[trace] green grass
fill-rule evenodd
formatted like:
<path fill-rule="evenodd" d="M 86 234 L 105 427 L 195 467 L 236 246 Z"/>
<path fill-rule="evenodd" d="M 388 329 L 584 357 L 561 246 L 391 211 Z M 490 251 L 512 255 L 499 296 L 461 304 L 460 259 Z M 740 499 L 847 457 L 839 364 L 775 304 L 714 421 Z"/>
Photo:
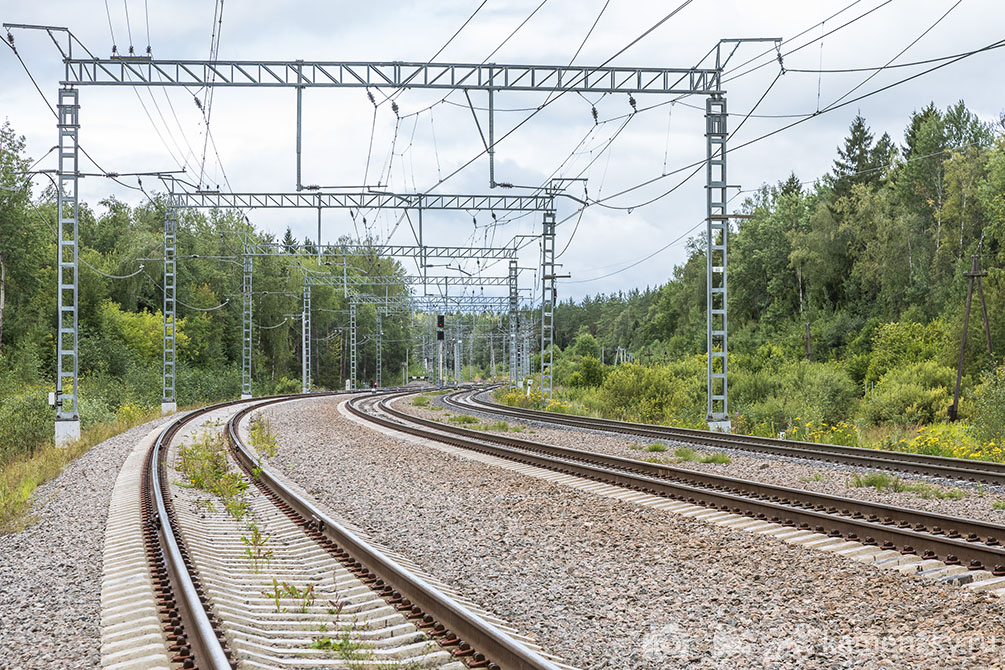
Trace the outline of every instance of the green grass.
<path fill-rule="evenodd" d="M 215 433 L 205 432 L 198 436 L 194 440 L 179 447 L 176 469 L 185 475 L 186 481 L 183 485 L 212 493 L 221 498 L 225 508 L 236 519 L 241 519 L 248 511 L 248 503 L 242 496 L 248 487 L 248 483 L 239 472 L 229 470 L 223 436 Z"/>
<path fill-rule="evenodd" d="M 656 442 L 646 446 L 644 451 L 651 452 L 664 452 L 668 450 L 668 446 L 660 442 Z"/>
<path fill-rule="evenodd" d="M 693 449 L 685 447 L 675 449 L 674 456 L 678 462 L 693 461 L 698 460 L 697 452 Z"/>
<path fill-rule="evenodd" d="M 944 489 L 924 482 L 910 483 L 886 473 L 869 473 L 864 475 L 855 474 L 847 485 L 851 487 L 870 487 L 879 491 L 906 492 L 913 493 L 925 499 L 951 499 L 955 500 L 963 498 L 966 494 L 961 488 Z"/>
<path fill-rule="evenodd" d="M 428 407 L 431 401 L 429 397 L 424 395 L 420 395 L 415 397 L 412 401 L 412 405 L 418 407 Z"/>
<path fill-rule="evenodd" d="M 448 422 L 460 425 L 466 425 L 477 424 L 480 422 L 476 417 L 469 415 L 460 414 L 460 415 L 451 416 Z"/>
<path fill-rule="evenodd" d="M 799 477 L 800 481 L 805 482 L 819 482 L 824 481 L 825 477 L 822 473 L 813 473 L 812 475 L 805 477 Z"/>
<path fill-rule="evenodd" d="M 995 501 L 992 505 L 992 509 L 997 510 L 1005 510 L 1005 499 L 1000 499 Z"/>
<path fill-rule="evenodd" d="M 249 439 L 251 444 L 258 452 L 270 457 L 275 457 L 278 449 L 278 443 L 272 429 L 271 419 L 263 417 L 260 413 L 253 416 L 250 422 L 249 429 Z"/>
<path fill-rule="evenodd" d="M 57 477 L 67 465 L 87 452 L 91 447 L 133 427 L 150 421 L 160 416 L 159 407 L 120 413 L 118 419 L 88 427 L 82 431 L 81 439 L 65 447 L 57 447 L 51 444 L 40 446 L 31 453 L 11 460 L 0 467 L 0 535 L 22 530 L 33 524 L 34 518 L 24 516 L 31 506 L 32 496 L 38 486 Z"/>
<path fill-rule="evenodd" d="M 726 454 L 719 452 L 714 453 L 701 456 L 698 460 L 701 463 L 723 464 L 727 464 L 731 463 L 731 458 Z"/>

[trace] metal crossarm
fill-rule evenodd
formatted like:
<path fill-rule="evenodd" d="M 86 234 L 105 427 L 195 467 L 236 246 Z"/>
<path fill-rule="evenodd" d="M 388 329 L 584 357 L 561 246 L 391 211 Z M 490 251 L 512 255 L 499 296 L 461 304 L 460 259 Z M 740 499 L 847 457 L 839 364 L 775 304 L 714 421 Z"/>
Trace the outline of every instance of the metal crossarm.
<path fill-rule="evenodd" d="M 520 212 L 541 211 L 551 207 L 552 197 L 544 195 L 495 195 L 403 194 L 376 192 L 350 193 L 333 192 L 306 193 L 290 192 L 228 193 L 213 191 L 175 191 L 169 195 L 172 206 L 178 209 L 198 208 L 239 209 L 286 209 L 290 208 L 323 209 L 375 209 L 470 210 L 502 212 Z"/>
<path fill-rule="evenodd" d="M 384 256 L 408 258 L 417 258 L 422 260 L 434 258 L 457 259 L 505 260 L 517 257 L 517 249 L 512 247 L 463 247 L 441 246 L 397 245 L 324 245 L 312 253 L 302 250 L 287 250 L 281 242 L 272 243 L 249 243 L 248 253 L 258 256 L 274 256 L 283 255 L 290 256 L 330 258 L 334 257 L 350 259 L 355 256 Z"/>
<path fill-rule="evenodd" d="M 710 95 L 720 92 L 721 72 L 714 68 L 656 68 L 447 63 L 283 61 L 184 60 L 117 57 L 89 59 L 65 58 L 64 85 L 187 87 L 358 88 L 412 88 L 448 90 L 465 89 L 493 91 L 534 91 L 547 92 L 689 94 Z"/>

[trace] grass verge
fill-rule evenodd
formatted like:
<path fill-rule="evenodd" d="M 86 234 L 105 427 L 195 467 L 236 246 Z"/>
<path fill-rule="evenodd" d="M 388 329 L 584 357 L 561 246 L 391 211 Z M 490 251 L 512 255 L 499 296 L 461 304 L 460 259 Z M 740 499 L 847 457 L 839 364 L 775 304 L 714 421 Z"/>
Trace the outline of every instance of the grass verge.
<path fill-rule="evenodd" d="M 856 474 L 848 483 L 848 487 L 871 487 L 879 491 L 906 492 L 914 493 L 925 499 L 962 499 L 966 493 L 960 488 L 945 489 L 923 482 L 907 482 L 899 478 L 883 473 L 869 473 L 864 475 Z"/>
<path fill-rule="evenodd" d="M 157 418 L 161 415 L 158 407 L 145 410 L 137 410 L 113 421 L 94 425 L 83 430 L 80 439 L 65 447 L 57 447 L 53 445 L 43 445 L 29 456 L 16 459 L 0 467 L 0 535 L 22 530 L 33 524 L 33 518 L 24 514 L 30 509 L 32 496 L 37 487 L 57 477 L 67 465 L 81 456 L 94 446 L 124 431 Z"/>

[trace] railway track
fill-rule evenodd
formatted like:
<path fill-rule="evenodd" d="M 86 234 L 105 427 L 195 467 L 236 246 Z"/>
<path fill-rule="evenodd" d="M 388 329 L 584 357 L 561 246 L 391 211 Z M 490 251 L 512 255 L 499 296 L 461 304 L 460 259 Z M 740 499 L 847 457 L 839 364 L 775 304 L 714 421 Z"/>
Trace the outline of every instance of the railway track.
<path fill-rule="evenodd" d="M 474 411 L 597 431 L 638 436 L 652 439 L 682 442 L 718 449 L 742 450 L 795 458 L 858 466 L 873 469 L 918 474 L 953 480 L 969 481 L 995 485 L 1005 485 L 1005 463 L 950 458 L 919 454 L 749 436 L 577 416 L 511 407 L 477 398 L 485 389 L 457 391 L 444 397 L 444 404 L 458 411 Z"/>
<path fill-rule="evenodd" d="M 740 517 L 787 529 L 778 535 L 811 546 L 850 542 L 849 549 L 879 565 L 898 566 L 913 565 L 913 571 L 989 590 L 1005 589 L 1005 526 L 918 510 L 805 491 L 570 448 L 459 427 L 411 415 L 394 408 L 389 401 L 406 393 L 382 397 L 357 397 L 346 403 L 349 410 L 360 418 L 413 435 L 513 461 L 687 503 L 709 510 L 710 518 Z"/>
<path fill-rule="evenodd" d="M 138 521 L 108 530 L 105 562 L 122 570 L 106 574 L 102 596 L 105 605 L 102 655 L 104 667 L 293 668 L 345 667 L 555 670 L 569 668 L 539 650 L 505 624 L 425 574 L 413 562 L 378 545 L 359 530 L 338 522 L 276 476 L 245 441 L 249 415 L 267 406 L 304 397 L 294 395 L 218 404 L 185 415 L 168 423 L 142 456 L 142 477 L 127 494 L 139 492 Z M 237 494 L 220 507 L 204 491 L 179 485 L 169 473 L 179 456 L 179 444 L 191 439 L 200 419 L 204 430 L 196 439 L 216 443 Z M 123 472 L 115 486 L 113 523 L 132 508 L 118 490 L 129 473 Z M 126 526 L 142 528 L 142 555 L 128 556 L 133 540 L 126 537 Z"/>

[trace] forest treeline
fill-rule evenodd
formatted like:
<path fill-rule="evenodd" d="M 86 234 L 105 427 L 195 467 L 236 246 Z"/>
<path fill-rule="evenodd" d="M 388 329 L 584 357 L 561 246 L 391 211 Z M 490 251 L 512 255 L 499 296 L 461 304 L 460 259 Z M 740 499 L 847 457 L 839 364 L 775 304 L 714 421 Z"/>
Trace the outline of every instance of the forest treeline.
<path fill-rule="evenodd" d="M 942 111 L 931 104 L 910 116 L 901 143 L 884 134 L 876 139 L 862 116 L 856 116 L 828 174 L 807 184 L 794 174 L 779 184 L 762 186 L 747 198 L 729 239 L 728 286 L 731 409 L 742 421 L 781 431 L 805 422 L 915 425 L 944 420 L 952 397 L 972 256 L 979 257 L 992 339 L 998 359 L 1005 351 L 1005 143 L 1000 125 L 983 122 L 961 102 Z M 639 365 L 625 386 L 641 390 L 654 382 L 642 368 L 660 367 L 670 381 L 648 419 L 698 421 L 704 416 L 705 261 L 703 234 L 688 242 L 686 260 L 663 286 L 560 303 L 556 315 L 557 341 L 569 354 L 558 372 L 564 382 L 577 372 L 577 358 L 587 353 L 613 363 L 618 346 L 628 349 Z M 975 293 L 965 365 L 963 414 L 972 413 L 981 401 L 973 392 L 997 383 L 985 343 L 979 302 Z M 644 392 L 627 392 L 632 404 L 645 404 Z M 811 363 L 806 360 L 806 323 L 810 333 Z M 600 404 L 618 406 L 613 392 Z M 998 427 L 1005 426 L 1005 411 L 997 416 Z M 571 379 L 583 386 L 583 374 Z"/>
<path fill-rule="evenodd" d="M 396 296 L 406 292 L 401 264 L 365 251 L 350 254 L 344 271 L 337 250 L 329 255 L 338 265 L 319 265 L 310 241 L 298 242 L 289 232 L 280 240 L 259 231 L 239 212 L 183 210 L 178 231 L 178 359 L 176 393 L 180 405 L 237 397 L 241 393 L 242 321 L 242 242 L 279 242 L 282 250 L 304 254 L 254 257 L 253 292 L 253 389 L 256 395 L 299 390 L 301 367 L 301 310 L 304 272 L 388 278 L 392 281 L 355 285 L 361 293 Z M 158 407 L 161 399 L 164 198 L 152 193 L 136 208 L 112 198 L 80 206 L 79 340 L 80 414 L 84 428 Z M 55 189 L 41 175 L 28 179 L 33 160 L 25 154 L 24 139 L 6 122 L 0 129 L 0 464 L 52 440 L 54 411 L 47 405 L 47 394 L 54 388 L 56 304 Z M 312 291 L 313 368 L 315 385 L 339 389 L 348 375 L 347 337 L 348 303 L 341 287 L 315 286 Z M 383 317 L 385 372 L 398 375 L 412 328 L 408 315 L 393 314 Z M 358 309 L 360 380 L 374 378 L 376 307 L 365 304 Z"/>

